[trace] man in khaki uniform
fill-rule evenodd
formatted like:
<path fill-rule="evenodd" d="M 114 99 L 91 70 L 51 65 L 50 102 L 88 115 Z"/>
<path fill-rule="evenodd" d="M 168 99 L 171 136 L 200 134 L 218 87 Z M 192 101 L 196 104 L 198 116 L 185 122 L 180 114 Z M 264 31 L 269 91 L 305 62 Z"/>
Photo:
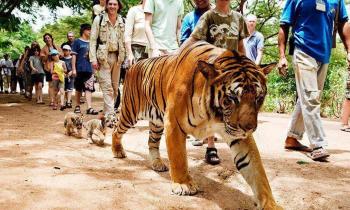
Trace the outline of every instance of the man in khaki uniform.
<path fill-rule="evenodd" d="M 121 65 L 125 57 L 124 34 L 124 24 L 122 18 L 118 13 L 122 8 L 119 0 L 110 0 L 106 2 L 106 12 L 100 15 L 95 18 L 92 26 L 90 42 L 90 61 L 94 69 L 98 71 L 98 80 L 103 93 L 104 103 L 104 111 L 106 115 L 114 113 L 114 101 L 118 95 L 118 91 Z"/>

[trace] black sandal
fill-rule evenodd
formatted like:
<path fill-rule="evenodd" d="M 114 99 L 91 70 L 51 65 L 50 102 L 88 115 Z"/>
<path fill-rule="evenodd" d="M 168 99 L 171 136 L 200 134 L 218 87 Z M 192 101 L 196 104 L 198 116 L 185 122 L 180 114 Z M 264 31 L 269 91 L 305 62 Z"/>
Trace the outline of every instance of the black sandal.
<path fill-rule="evenodd" d="M 78 104 L 76 107 L 75 105 L 74 113 L 81 113 L 80 106 Z"/>
<path fill-rule="evenodd" d="M 92 108 L 88 108 L 90 109 L 87 109 L 86 113 L 90 115 L 96 115 L 99 113 Z"/>
<path fill-rule="evenodd" d="M 220 160 L 217 153 L 217 149 L 215 148 L 207 148 L 207 150 L 205 156 L 205 160 L 208 164 L 215 165 L 219 164 L 220 162 Z"/>

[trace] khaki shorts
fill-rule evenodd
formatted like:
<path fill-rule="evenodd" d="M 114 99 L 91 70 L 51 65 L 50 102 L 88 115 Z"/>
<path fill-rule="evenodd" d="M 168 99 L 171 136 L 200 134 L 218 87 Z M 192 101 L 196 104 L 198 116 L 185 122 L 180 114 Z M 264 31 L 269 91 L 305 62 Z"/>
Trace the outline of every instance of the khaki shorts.
<path fill-rule="evenodd" d="M 64 82 L 62 82 L 59 80 L 52 80 L 52 88 L 55 90 L 59 91 L 60 89 L 64 89 Z"/>

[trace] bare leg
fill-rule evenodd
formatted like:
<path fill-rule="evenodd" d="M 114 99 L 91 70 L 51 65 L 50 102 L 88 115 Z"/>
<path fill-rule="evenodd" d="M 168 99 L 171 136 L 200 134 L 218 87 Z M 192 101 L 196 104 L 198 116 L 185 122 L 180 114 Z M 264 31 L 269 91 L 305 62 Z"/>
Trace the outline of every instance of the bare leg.
<path fill-rule="evenodd" d="M 341 122 L 343 127 L 349 127 L 349 123 L 348 123 L 350 115 L 350 101 L 349 99 L 345 99 L 343 103 L 342 110 L 341 118 Z"/>
<path fill-rule="evenodd" d="M 42 93 L 42 84 L 40 81 L 38 84 L 38 90 L 37 88 L 38 96 L 38 100 L 37 98 L 38 102 L 42 103 L 40 102 L 43 102 Z"/>
<path fill-rule="evenodd" d="M 87 109 L 91 108 L 92 106 L 92 93 L 89 91 L 85 91 L 85 95 L 87 104 Z"/>

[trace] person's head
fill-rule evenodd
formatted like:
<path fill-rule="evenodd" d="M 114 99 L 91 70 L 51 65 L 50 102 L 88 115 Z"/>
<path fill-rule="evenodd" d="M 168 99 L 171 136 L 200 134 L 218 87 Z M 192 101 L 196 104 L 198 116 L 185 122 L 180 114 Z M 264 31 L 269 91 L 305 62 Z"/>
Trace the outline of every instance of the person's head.
<path fill-rule="evenodd" d="M 51 34 L 49 33 L 45 33 L 43 36 L 43 41 L 47 44 L 45 45 L 53 44 L 54 39 L 53 38 Z"/>
<path fill-rule="evenodd" d="M 106 4 L 106 0 L 100 0 L 99 3 L 101 6 L 105 6 Z"/>
<path fill-rule="evenodd" d="M 68 45 L 64 45 L 62 48 L 64 56 L 66 57 L 70 55 L 71 53 L 71 47 Z"/>
<path fill-rule="evenodd" d="M 83 23 L 85 24 L 81 24 L 80 27 L 80 35 L 81 37 L 85 36 L 87 38 L 91 37 L 90 36 L 91 29 L 91 25 L 87 23 Z"/>
<path fill-rule="evenodd" d="M 40 47 L 39 43 L 37 41 L 33 41 L 31 44 L 31 48 Z"/>
<path fill-rule="evenodd" d="M 40 55 L 40 52 L 41 50 L 39 46 L 36 46 L 32 48 L 33 54 L 33 55 L 38 56 Z"/>
<path fill-rule="evenodd" d="M 120 0 L 106 0 L 106 11 L 108 14 L 112 14 L 117 13 L 119 14 L 122 9 L 122 4 Z"/>
<path fill-rule="evenodd" d="M 216 0 L 216 7 L 226 7 L 230 5 L 230 0 Z"/>
<path fill-rule="evenodd" d="M 246 22 L 248 29 L 250 33 L 255 31 L 257 18 L 255 15 L 251 14 L 249 14 L 246 18 Z"/>
<path fill-rule="evenodd" d="M 51 49 L 50 52 L 50 56 L 53 61 L 58 61 L 59 59 L 59 52 L 55 49 Z"/>
<path fill-rule="evenodd" d="M 3 54 L 5 55 L 3 56 L 5 60 L 8 60 L 9 58 L 9 54 L 5 53 L 7 54 Z"/>
<path fill-rule="evenodd" d="M 194 2 L 197 8 L 200 9 L 204 9 L 209 8 L 210 4 L 209 0 L 195 0 Z"/>
<path fill-rule="evenodd" d="M 73 42 L 75 38 L 74 33 L 70 31 L 70 32 L 67 33 L 67 40 L 72 43 Z"/>
<path fill-rule="evenodd" d="M 24 51 L 25 53 L 29 51 L 30 49 L 30 47 L 29 46 L 25 46 Z"/>

